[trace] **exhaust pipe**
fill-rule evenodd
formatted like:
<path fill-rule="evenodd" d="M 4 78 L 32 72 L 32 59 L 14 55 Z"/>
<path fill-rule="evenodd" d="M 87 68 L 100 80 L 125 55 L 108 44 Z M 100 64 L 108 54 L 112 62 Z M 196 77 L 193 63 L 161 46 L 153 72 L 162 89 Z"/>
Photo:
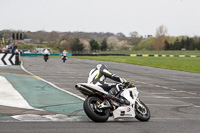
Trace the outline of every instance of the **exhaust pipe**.
<path fill-rule="evenodd" d="M 76 83 L 75 88 L 79 90 L 84 94 L 84 92 L 87 93 L 89 93 L 85 95 L 92 94 L 98 94 L 85 87 L 79 84 L 77 84 Z M 116 100 L 117 102 L 124 103 L 122 100 L 112 95 L 106 94 L 104 94 L 104 97 L 108 99 Z"/>
<path fill-rule="evenodd" d="M 85 91 L 88 92 L 92 94 L 94 94 L 94 92 L 85 87 L 80 85 L 81 84 L 77 84 L 76 83 L 75 88 L 81 91 Z"/>

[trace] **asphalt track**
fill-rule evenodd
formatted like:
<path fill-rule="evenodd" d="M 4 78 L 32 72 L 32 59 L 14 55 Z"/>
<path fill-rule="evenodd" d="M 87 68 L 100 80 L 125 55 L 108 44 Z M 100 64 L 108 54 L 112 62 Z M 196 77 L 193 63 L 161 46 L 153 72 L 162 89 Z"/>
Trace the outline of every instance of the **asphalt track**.
<path fill-rule="evenodd" d="M 42 93 L 42 98 L 43 104 L 50 104 L 48 107 L 37 103 L 38 104 L 30 104 L 36 108 L 43 109 L 43 111 L 17 108 L 12 107 L 0 106 L 0 118 L 4 119 L 0 123 L 0 132 L 42 132 L 68 132 L 109 132 L 154 133 L 170 133 L 174 132 L 179 133 L 198 133 L 200 130 L 200 74 L 197 74 L 185 72 L 155 68 L 133 65 L 100 61 L 96 61 L 76 59 L 71 58 L 64 63 L 63 64 L 60 58 L 51 58 L 45 63 L 41 57 L 23 57 L 22 59 L 24 63 L 24 68 L 35 75 L 52 83 L 58 87 L 64 90 L 63 93 L 52 88 L 51 91 L 54 93 L 46 94 L 47 90 Z M 71 104 L 76 106 L 78 111 L 72 110 L 73 114 L 65 111 L 66 105 L 69 105 L 69 99 L 64 99 L 68 96 L 64 91 L 69 91 L 79 96 L 83 97 L 74 87 L 75 84 L 81 82 L 86 82 L 89 71 L 99 63 L 103 63 L 106 64 L 111 72 L 127 79 L 136 85 L 140 93 L 140 99 L 149 107 L 152 116 L 149 122 L 140 122 L 135 119 L 127 120 L 117 120 L 109 119 L 109 121 L 105 123 L 95 123 L 89 120 L 81 110 L 82 104 L 79 100 L 75 102 L 70 101 Z M 0 68 L 0 75 L 10 78 L 17 75 L 19 79 L 25 76 L 27 80 L 25 86 L 29 86 L 33 79 L 35 79 L 33 88 L 39 88 L 40 92 L 33 93 L 39 95 L 41 90 L 45 90 L 44 86 L 49 89 L 49 86 L 41 81 L 37 81 L 37 77 L 32 76 L 30 83 L 28 83 L 30 75 L 19 68 Z M 24 116 L 20 120 L 15 117 L 8 117 L 13 115 Z M 54 116 L 54 121 L 49 121 L 48 116 Z M 35 100 L 33 96 L 29 102 L 30 103 Z M 48 101 L 44 103 L 45 97 L 48 97 Z M 64 95 L 60 100 L 58 95 Z M 13 82 L 13 84 L 17 82 L 19 84 L 20 80 Z M 37 82 L 41 82 L 40 87 Z"/>

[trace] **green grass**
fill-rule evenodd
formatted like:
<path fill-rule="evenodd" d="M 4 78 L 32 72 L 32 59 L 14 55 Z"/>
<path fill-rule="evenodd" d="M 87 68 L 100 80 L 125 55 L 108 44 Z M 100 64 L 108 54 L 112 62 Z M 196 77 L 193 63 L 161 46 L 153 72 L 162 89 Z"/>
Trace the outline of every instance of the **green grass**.
<path fill-rule="evenodd" d="M 121 50 L 119 51 L 108 51 L 98 52 L 101 54 L 156 54 L 163 55 L 161 54 L 172 55 L 195 55 L 200 56 L 200 51 L 190 51 L 186 50 L 186 51 L 177 50 L 173 50 L 165 51 L 167 50 L 153 51 L 135 51 L 125 50 Z"/>
<path fill-rule="evenodd" d="M 116 62 L 132 64 L 138 65 L 149 66 L 159 68 L 169 69 L 176 70 L 191 72 L 196 73 L 200 73 L 200 58 L 193 58 L 185 57 L 187 58 L 171 57 L 139 57 L 121 56 L 73 56 L 69 58 L 73 58 L 88 59 L 92 60 L 107 61 Z"/>

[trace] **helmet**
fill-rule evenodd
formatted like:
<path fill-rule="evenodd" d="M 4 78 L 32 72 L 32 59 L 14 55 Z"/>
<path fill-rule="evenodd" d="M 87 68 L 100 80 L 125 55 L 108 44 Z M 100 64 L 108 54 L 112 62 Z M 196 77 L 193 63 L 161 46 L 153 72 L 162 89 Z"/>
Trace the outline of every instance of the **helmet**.
<path fill-rule="evenodd" d="M 65 52 L 66 52 L 66 50 L 62 51 Z"/>
<path fill-rule="evenodd" d="M 108 67 L 106 65 L 102 64 L 98 64 L 96 67 L 96 69 L 100 70 L 100 68 L 107 69 L 108 71 Z"/>

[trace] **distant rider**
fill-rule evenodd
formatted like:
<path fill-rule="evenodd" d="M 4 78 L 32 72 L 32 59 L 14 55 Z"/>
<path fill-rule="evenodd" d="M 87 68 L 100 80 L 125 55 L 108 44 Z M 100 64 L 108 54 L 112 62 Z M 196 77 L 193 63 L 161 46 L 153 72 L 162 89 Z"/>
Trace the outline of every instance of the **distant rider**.
<path fill-rule="evenodd" d="M 47 60 L 50 54 L 49 50 L 48 49 L 44 49 L 43 52 L 44 59 L 46 55 L 47 58 Z"/>
<path fill-rule="evenodd" d="M 131 82 L 129 82 L 122 78 L 117 75 L 113 74 L 108 71 L 108 67 L 106 65 L 102 64 L 98 64 L 95 69 L 92 69 L 89 74 L 88 81 L 88 83 L 94 84 L 99 86 L 103 88 L 106 91 L 113 95 L 115 95 L 119 92 L 121 91 L 116 88 L 116 83 L 107 83 L 103 81 L 107 78 L 108 78 L 120 83 L 122 83 L 128 86 L 132 86 Z"/>
<path fill-rule="evenodd" d="M 65 58 L 67 59 L 67 54 L 68 54 L 66 50 L 65 49 L 62 53 L 62 59 Z"/>

